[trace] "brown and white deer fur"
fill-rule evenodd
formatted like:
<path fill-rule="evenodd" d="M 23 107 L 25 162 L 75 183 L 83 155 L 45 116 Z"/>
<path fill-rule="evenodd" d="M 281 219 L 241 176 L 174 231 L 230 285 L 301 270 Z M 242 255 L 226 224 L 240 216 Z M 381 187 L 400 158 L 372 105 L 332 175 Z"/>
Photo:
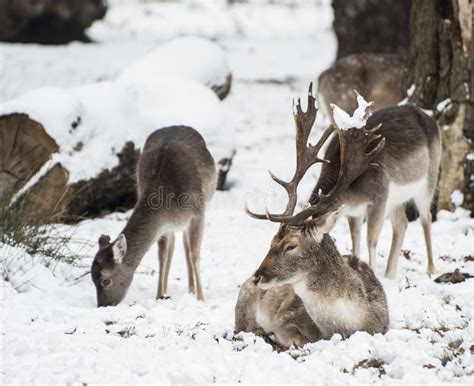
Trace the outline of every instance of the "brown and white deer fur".
<path fill-rule="evenodd" d="M 334 123 L 332 113 L 331 104 L 335 104 L 347 112 L 354 111 L 357 107 L 357 100 L 352 90 L 356 89 L 368 100 L 375 102 L 374 110 L 397 105 L 405 96 L 404 78 L 406 71 L 405 59 L 402 55 L 390 54 L 362 53 L 349 55 L 338 60 L 329 68 L 320 74 L 318 81 L 318 99 L 325 116 Z"/>
<path fill-rule="evenodd" d="M 110 237 L 102 235 L 99 240 L 99 250 L 94 259 L 91 272 L 93 281 L 96 287 L 98 306 L 116 305 L 123 300 L 132 281 L 135 272 L 143 257 L 153 243 L 158 241 L 159 273 L 158 288 L 156 297 L 161 298 L 166 295 L 169 271 L 174 247 L 174 232 L 182 231 L 188 271 L 188 292 L 195 292 L 199 300 L 203 300 L 203 293 L 200 272 L 200 252 L 204 226 L 205 209 L 216 188 L 216 171 L 214 161 L 206 146 L 204 139 L 195 129 L 183 126 L 174 126 L 157 130 L 148 137 L 137 165 L 137 187 L 138 199 L 135 207 L 126 225 L 114 242 L 110 243 Z"/>
<path fill-rule="evenodd" d="M 381 126 L 376 132 L 385 138 L 385 147 L 372 161 L 380 166 L 366 172 L 359 177 L 343 192 L 335 198 L 334 206 L 344 205 L 343 214 L 348 217 L 352 240 L 352 254 L 360 257 L 361 226 L 364 216 L 367 220 L 367 241 L 370 266 L 374 271 L 377 242 L 386 216 L 390 218 L 393 230 L 392 241 L 385 276 L 393 279 L 396 275 L 396 268 L 408 222 L 405 212 L 405 205 L 408 201 L 413 200 L 419 212 L 424 235 L 428 260 L 427 272 L 430 276 L 436 271 L 434 267 L 431 237 L 431 219 L 430 206 L 436 188 L 441 154 L 441 138 L 439 128 L 434 120 L 418 108 L 408 105 L 385 108 L 377 111 L 367 119 L 366 128 Z M 323 164 L 320 175 L 309 203 L 317 202 L 318 192 L 328 193 L 333 187 L 339 172 L 339 160 L 340 154 L 338 141 L 335 137 L 329 144 L 324 157 L 331 162 Z"/>
<path fill-rule="evenodd" d="M 315 146 L 307 145 L 308 138 L 316 117 L 315 100 L 310 86 L 307 113 L 302 111 L 299 102 L 294 110 L 296 129 L 297 164 L 295 173 L 291 181 L 285 182 L 271 174 L 272 178 L 286 189 L 289 197 L 287 208 L 282 215 L 268 214 L 260 215 L 246 210 L 252 217 L 281 223 L 279 230 L 272 240 L 269 252 L 252 278 L 248 279 L 241 288 L 235 309 L 235 329 L 239 331 L 274 333 L 279 343 L 285 346 L 300 345 L 322 338 L 326 339 L 337 333 L 347 337 L 356 331 L 366 331 L 370 333 L 384 333 L 388 329 L 389 319 L 385 294 L 381 285 L 368 265 L 360 261 L 354 255 L 347 258 L 341 256 L 327 233 L 333 226 L 343 208 L 334 207 L 332 203 L 359 175 L 376 166 L 370 163 L 383 148 L 385 139 L 364 129 L 353 129 L 347 132 L 339 131 L 337 136 L 344 151 L 340 155 L 340 172 L 331 193 L 318 196 L 318 202 L 293 216 L 296 205 L 298 183 L 310 167 L 317 162 L 328 162 L 318 158 L 318 152 L 335 128 L 329 127 Z"/>

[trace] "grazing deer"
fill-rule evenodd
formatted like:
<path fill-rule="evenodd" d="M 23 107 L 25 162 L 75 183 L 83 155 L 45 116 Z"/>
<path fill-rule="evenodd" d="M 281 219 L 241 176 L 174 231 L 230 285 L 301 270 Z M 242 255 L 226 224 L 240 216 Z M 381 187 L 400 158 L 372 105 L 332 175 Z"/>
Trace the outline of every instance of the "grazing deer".
<path fill-rule="evenodd" d="M 204 300 L 200 274 L 200 250 L 204 227 L 205 206 L 212 196 L 216 187 L 216 171 L 214 161 L 206 146 L 204 139 L 195 129 L 183 126 L 174 126 L 157 130 L 148 137 L 139 160 L 137 170 L 138 201 L 125 227 L 115 241 L 111 243 L 109 236 L 102 235 L 99 239 L 99 250 L 94 259 L 91 272 L 93 281 L 96 287 L 98 306 L 116 305 L 123 300 L 131 283 L 135 271 L 146 252 L 154 242 L 158 241 L 159 274 L 157 298 L 163 298 L 166 294 L 169 271 L 174 247 L 174 232 L 184 230 L 183 236 L 188 272 L 188 292 L 196 292 L 197 299 Z"/>
<path fill-rule="evenodd" d="M 272 240 L 269 252 L 252 278 L 248 279 L 241 288 L 235 310 L 236 331 L 245 331 L 273 333 L 281 344 L 287 346 L 294 344 L 299 345 L 322 338 L 326 339 L 337 333 L 346 336 L 360 330 L 373 334 L 387 332 L 389 320 L 386 298 L 383 288 L 368 265 L 358 260 L 356 256 L 342 257 L 327 232 L 332 228 L 343 208 L 337 198 L 362 174 L 376 167 L 372 162 L 382 150 L 385 142 L 383 138 L 366 129 L 337 130 L 333 125 L 329 126 L 315 146 L 308 145 L 308 138 L 316 118 L 315 100 L 310 84 L 307 112 L 303 113 L 299 100 L 294 109 L 296 132 L 296 170 L 290 182 L 285 182 L 270 173 L 273 180 L 285 188 L 290 199 L 283 214 L 256 214 L 246 208 L 247 213 L 254 218 L 280 223 L 279 230 Z M 336 129 L 341 151 L 337 161 L 338 173 L 334 176 L 332 191 L 317 196 L 318 201 L 293 215 L 297 202 L 297 186 L 309 168 L 317 162 L 333 164 L 334 160 L 323 160 L 318 157 L 318 151 Z"/>
<path fill-rule="evenodd" d="M 326 117 L 333 121 L 330 104 L 334 104 L 346 111 L 354 111 L 358 105 L 352 90 L 357 89 L 367 100 L 374 101 L 377 109 L 396 105 L 405 97 L 404 78 L 406 70 L 405 58 L 401 55 L 389 54 L 362 53 L 349 55 L 338 60 L 328 69 L 321 73 L 318 80 L 318 99 Z"/>

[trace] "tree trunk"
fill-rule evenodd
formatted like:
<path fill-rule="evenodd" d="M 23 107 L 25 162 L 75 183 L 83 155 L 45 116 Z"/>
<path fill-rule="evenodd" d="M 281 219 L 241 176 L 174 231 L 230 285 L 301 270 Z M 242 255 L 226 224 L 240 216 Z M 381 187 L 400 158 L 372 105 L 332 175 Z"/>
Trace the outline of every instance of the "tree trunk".
<path fill-rule="evenodd" d="M 467 0 L 413 0 L 411 15 L 411 42 L 408 63 L 409 70 L 406 85 L 410 92 L 409 101 L 425 109 L 432 110 L 442 132 L 443 149 L 440 174 L 438 209 L 453 209 L 451 195 L 454 190 L 459 190 L 464 193 L 464 207 L 474 211 L 472 171 L 473 165 L 472 153 L 474 103 L 470 98 L 473 88 L 473 68 L 472 64 L 474 52 L 471 36 L 472 32 L 472 4 Z"/>
<path fill-rule="evenodd" d="M 409 46 L 409 20 L 411 0 L 332 0 L 332 5 L 334 12 L 334 21 L 333 26 L 338 42 L 337 58 L 356 53 L 390 53 L 405 54 Z"/>
<path fill-rule="evenodd" d="M 85 41 L 89 40 L 84 30 L 89 27 L 93 21 L 104 17 L 107 8 L 105 0 L 64 0 L 60 1 L 42 0 L 0 0 L 0 41 L 27 43 L 54 44 L 65 44 L 74 40 Z"/>

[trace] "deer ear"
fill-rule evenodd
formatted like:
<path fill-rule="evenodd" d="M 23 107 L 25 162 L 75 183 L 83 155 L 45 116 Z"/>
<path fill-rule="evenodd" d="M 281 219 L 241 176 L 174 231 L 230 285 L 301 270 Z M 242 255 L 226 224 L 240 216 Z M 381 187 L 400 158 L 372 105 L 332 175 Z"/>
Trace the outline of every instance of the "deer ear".
<path fill-rule="evenodd" d="M 343 206 L 340 206 L 339 208 L 331 212 L 329 212 L 315 219 L 308 219 L 305 223 L 306 228 L 308 229 L 310 233 L 318 242 L 322 240 L 323 236 L 330 231 L 334 226 L 343 210 Z"/>
<path fill-rule="evenodd" d="M 344 206 L 343 205 L 339 207 L 339 208 L 332 212 L 330 212 L 324 216 L 323 217 L 322 219 L 323 223 L 321 226 L 323 233 L 328 233 L 333 228 L 337 221 L 343 210 Z"/>
<path fill-rule="evenodd" d="M 103 248 L 109 245 L 110 241 L 110 237 L 107 235 L 101 235 L 98 240 L 99 246 L 101 248 Z"/>
<path fill-rule="evenodd" d="M 127 244 L 125 235 L 124 234 L 120 234 L 116 241 L 113 244 L 112 251 L 115 262 L 120 264 L 125 256 L 127 248 Z"/>

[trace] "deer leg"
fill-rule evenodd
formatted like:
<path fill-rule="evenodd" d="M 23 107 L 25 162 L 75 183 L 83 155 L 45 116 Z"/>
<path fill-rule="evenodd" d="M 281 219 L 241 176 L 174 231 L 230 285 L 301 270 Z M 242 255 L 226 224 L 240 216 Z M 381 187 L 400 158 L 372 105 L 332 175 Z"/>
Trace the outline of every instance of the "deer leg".
<path fill-rule="evenodd" d="M 383 225 L 385 213 L 385 205 L 380 205 L 375 207 L 370 207 L 367 212 L 367 241 L 369 256 L 369 264 L 372 270 L 375 272 L 375 265 L 376 249 L 378 241 L 379 236 Z"/>
<path fill-rule="evenodd" d="M 175 242 L 175 238 L 174 233 L 170 233 L 168 237 L 168 256 L 166 262 L 164 280 L 164 293 L 167 293 L 168 287 L 168 280 L 170 269 L 170 267 L 174 251 Z"/>
<path fill-rule="evenodd" d="M 391 279 L 395 279 L 396 275 L 397 265 L 401 250 L 408 222 L 404 203 L 394 209 L 391 215 L 391 220 L 393 232 L 392 233 L 392 240 L 390 252 L 386 269 L 385 273 L 385 277 Z"/>
<path fill-rule="evenodd" d="M 165 297 L 165 285 L 166 267 L 169 254 L 168 252 L 169 248 L 169 242 L 168 235 L 164 234 L 158 241 L 158 250 L 159 268 L 159 272 L 158 287 L 157 292 L 156 299 L 161 299 Z"/>
<path fill-rule="evenodd" d="M 191 264 L 193 269 L 196 289 L 196 296 L 198 300 L 204 300 L 203 292 L 202 288 L 200 270 L 200 254 L 202 239 L 204 228 L 204 215 L 202 214 L 192 219 L 189 228 L 190 253 L 191 257 Z"/>
<path fill-rule="evenodd" d="M 431 220 L 432 216 L 429 210 L 424 216 L 421 216 L 421 222 L 423 229 L 426 247 L 428 260 L 427 273 L 430 276 L 436 273 L 436 270 L 433 259 L 432 245 L 431 234 Z"/>
<path fill-rule="evenodd" d="M 436 272 L 436 270 L 433 259 L 432 245 L 431 234 L 431 223 L 432 217 L 430 207 L 431 202 L 431 198 L 415 198 L 415 202 L 420 214 L 421 225 L 422 225 L 425 241 L 428 260 L 427 270 L 427 274 L 430 276 Z"/>
<path fill-rule="evenodd" d="M 303 347 L 309 341 L 301 333 L 297 327 L 290 325 L 283 328 L 279 328 L 278 331 L 275 331 L 275 334 L 279 342 L 282 346 L 289 347 L 293 345 L 297 347 Z"/>
<path fill-rule="evenodd" d="M 355 256 L 360 257 L 361 232 L 362 220 L 362 216 L 354 217 L 349 216 L 348 219 L 349 226 L 351 234 L 352 244 L 352 255 Z"/>
<path fill-rule="evenodd" d="M 194 293 L 195 291 L 194 273 L 193 268 L 191 261 L 190 244 L 188 230 L 186 230 L 183 234 L 183 241 L 185 252 L 187 268 L 188 276 L 188 292 L 190 293 Z"/>

